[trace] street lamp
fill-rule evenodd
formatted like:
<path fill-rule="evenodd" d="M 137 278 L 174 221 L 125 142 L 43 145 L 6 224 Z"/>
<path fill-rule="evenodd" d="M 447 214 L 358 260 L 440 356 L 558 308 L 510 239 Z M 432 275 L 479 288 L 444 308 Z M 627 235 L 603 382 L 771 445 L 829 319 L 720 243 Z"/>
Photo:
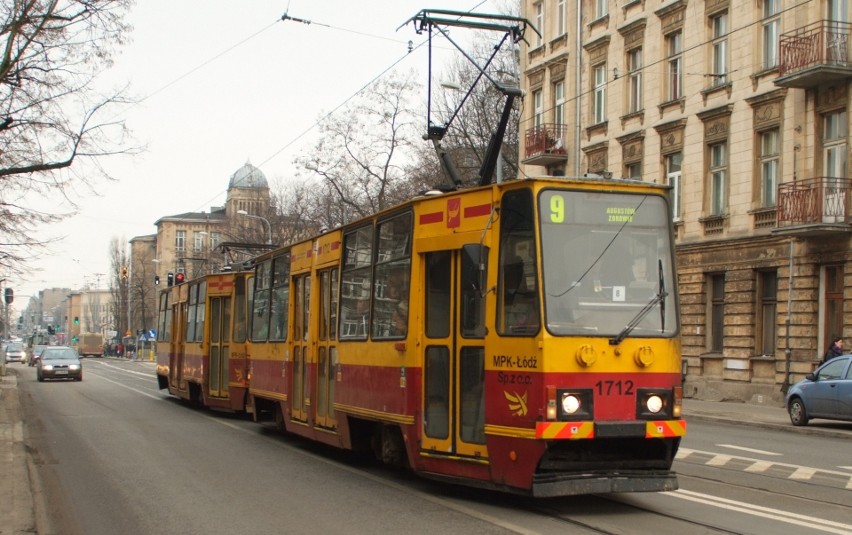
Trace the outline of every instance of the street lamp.
<path fill-rule="evenodd" d="M 267 225 L 268 231 L 268 235 L 267 244 L 270 245 L 272 244 L 272 234 L 271 225 L 269 221 L 265 218 L 260 216 L 253 215 L 244 210 L 238 210 L 236 213 L 240 215 L 261 220 Z"/>

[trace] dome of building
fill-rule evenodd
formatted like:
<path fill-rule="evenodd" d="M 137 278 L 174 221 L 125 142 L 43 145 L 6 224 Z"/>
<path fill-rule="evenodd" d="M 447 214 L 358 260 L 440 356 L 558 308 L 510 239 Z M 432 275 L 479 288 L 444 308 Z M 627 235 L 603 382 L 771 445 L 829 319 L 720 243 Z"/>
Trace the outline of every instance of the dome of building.
<path fill-rule="evenodd" d="M 254 166 L 247 162 L 247 163 L 235 172 L 230 178 L 228 189 L 235 188 L 242 188 L 246 189 L 257 188 L 269 188 L 268 183 L 264 173 Z"/>

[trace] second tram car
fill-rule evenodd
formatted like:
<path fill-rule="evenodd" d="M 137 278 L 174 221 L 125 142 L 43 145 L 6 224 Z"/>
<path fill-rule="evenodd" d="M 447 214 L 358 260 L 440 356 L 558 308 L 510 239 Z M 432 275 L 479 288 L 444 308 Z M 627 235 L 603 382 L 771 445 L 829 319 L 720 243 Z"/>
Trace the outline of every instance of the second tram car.
<path fill-rule="evenodd" d="M 250 271 L 207 275 L 198 279 L 163 290 L 159 296 L 158 335 L 156 348 L 158 386 L 174 396 L 213 408 L 244 411 L 248 380 L 247 333 L 248 293 L 253 275 Z"/>
<path fill-rule="evenodd" d="M 249 412 L 256 420 L 274 420 L 286 431 L 342 448 L 374 451 L 381 460 L 405 466 L 424 476 L 540 497 L 606 492 L 676 490 L 677 480 L 671 466 L 687 424 L 681 419 L 681 360 L 677 284 L 667 189 L 661 186 L 629 180 L 543 178 L 508 182 L 417 198 L 394 208 L 256 258 L 253 275 L 226 275 L 234 283 L 251 284 L 244 317 L 231 310 L 233 327 L 243 321 L 248 357 L 232 347 L 229 368 L 230 408 Z M 161 294 L 158 369 L 161 389 L 217 407 L 224 398 L 213 394 L 214 341 L 223 334 L 206 323 L 217 322 L 211 282 L 218 274 L 180 285 Z"/>

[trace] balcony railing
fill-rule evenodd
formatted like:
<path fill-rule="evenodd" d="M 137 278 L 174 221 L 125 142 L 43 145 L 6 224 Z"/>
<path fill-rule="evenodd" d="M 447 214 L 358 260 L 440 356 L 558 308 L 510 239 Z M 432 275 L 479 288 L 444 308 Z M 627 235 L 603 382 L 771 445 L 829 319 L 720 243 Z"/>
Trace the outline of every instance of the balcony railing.
<path fill-rule="evenodd" d="M 850 63 L 850 33 L 852 33 L 852 24 L 846 22 L 822 20 L 781 35 L 779 43 L 780 60 L 779 69 L 779 77 L 774 82 L 778 86 L 806 88 L 830 81 L 852 77 L 852 63 Z"/>
<path fill-rule="evenodd" d="M 818 177 L 780 184 L 778 191 L 777 222 L 778 228 L 805 227 L 841 227 L 847 230 L 852 219 L 850 215 L 850 193 L 852 193 L 852 180 L 844 178 Z"/>
<path fill-rule="evenodd" d="M 567 126 L 562 124 L 545 124 L 528 129 L 525 135 L 525 162 L 534 165 L 549 165 L 567 160 L 566 143 Z"/>

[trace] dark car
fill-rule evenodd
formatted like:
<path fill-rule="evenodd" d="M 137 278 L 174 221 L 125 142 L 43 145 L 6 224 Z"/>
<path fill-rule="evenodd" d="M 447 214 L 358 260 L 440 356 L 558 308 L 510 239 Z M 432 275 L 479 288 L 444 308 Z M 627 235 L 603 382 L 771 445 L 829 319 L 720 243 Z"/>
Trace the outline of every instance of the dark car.
<path fill-rule="evenodd" d="M 35 366 L 43 351 L 47 346 L 45 345 L 37 345 L 32 348 L 32 350 L 28 360 L 28 366 Z"/>
<path fill-rule="evenodd" d="M 814 372 L 809 374 L 802 380 L 791 386 L 786 397 L 786 405 L 792 424 L 798 426 L 806 425 L 810 419 L 821 418 L 852 421 L 852 355 L 843 355 L 832 359 L 823 364 Z"/>
<path fill-rule="evenodd" d="M 41 356 L 38 360 L 36 373 L 38 381 L 43 381 L 46 379 L 70 379 L 82 381 L 83 376 L 82 365 L 76 350 L 70 347 L 64 346 L 49 346 L 42 351 Z"/>

